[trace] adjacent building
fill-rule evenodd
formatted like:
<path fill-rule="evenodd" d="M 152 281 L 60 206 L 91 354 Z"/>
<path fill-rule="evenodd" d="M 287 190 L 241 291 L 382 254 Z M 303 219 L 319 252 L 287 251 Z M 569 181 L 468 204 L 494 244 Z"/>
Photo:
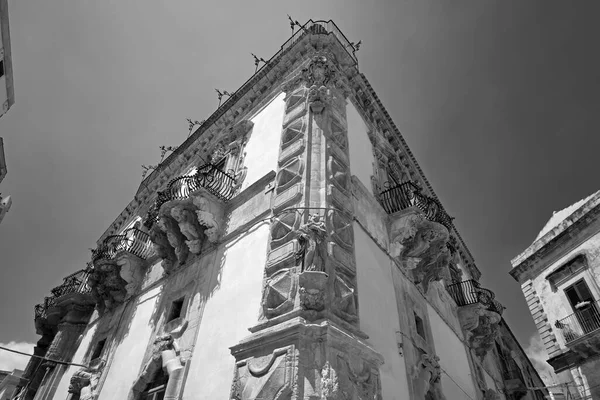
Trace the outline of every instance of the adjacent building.
<path fill-rule="evenodd" d="M 25 373 L 17 399 L 195 399 L 271 400 L 276 399 L 544 399 L 549 393 L 502 317 L 504 309 L 493 293 L 479 284 L 481 274 L 454 225 L 366 77 L 359 72 L 354 47 L 331 21 L 309 21 L 264 65 L 143 181 L 133 199 L 99 239 L 88 266 L 70 275 L 35 308 L 35 326 L 40 339 Z"/>
<path fill-rule="evenodd" d="M 0 371 L 0 400 L 10 400 L 17 394 L 16 389 L 21 380 L 20 378 L 23 372 L 23 371 L 16 369 L 12 371 Z"/>
<path fill-rule="evenodd" d="M 510 273 L 520 284 L 541 337 L 544 342 L 549 355 L 548 363 L 553 367 L 559 379 L 571 394 L 571 398 L 594 399 L 600 398 L 600 310 L 597 302 L 600 298 L 600 190 L 553 215 L 530 246 L 512 261 L 512 269 Z"/>
<path fill-rule="evenodd" d="M 0 117 L 5 114 L 14 103 L 13 71 L 12 68 L 11 49 L 9 27 L 8 0 L 0 0 Z"/>

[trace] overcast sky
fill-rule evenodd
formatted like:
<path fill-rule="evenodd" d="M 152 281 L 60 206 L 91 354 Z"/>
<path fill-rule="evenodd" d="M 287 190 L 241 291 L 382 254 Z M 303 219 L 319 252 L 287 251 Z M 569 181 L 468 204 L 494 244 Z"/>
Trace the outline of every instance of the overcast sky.
<path fill-rule="evenodd" d="M 507 308 L 505 318 L 525 348 L 536 331 L 519 286 L 509 275 L 510 259 L 529 246 L 550 215 L 598 189 L 600 63 L 597 52 L 599 2 L 587 1 L 510 0 L 317 1 L 166 1 L 9 0 L 16 104 L 0 121 L 0 136 L 4 137 L 8 173 L 0 191 L 13 196 L 13 207 L 0 225 L 0 342 L 36 342 L 32 309 L 65 275 L 85 267 L 97 239 L 133 197 L 141 178 L 141 164 L 157 164 L 160 156 L 159 146 L 179 145 L 187 136 L 186 118 L 205 119 L 218 105 L 215 88 L 234 91 L 255 72 L 251 52 L 268 60 L 291 34 L 286 13 L 303 23 L 309 19 L 333 19 L 350 41 L 363 40 L 358 56 L 361 68 L 382 100 L 469 247 L 483 276 L 482 281 Z"/>

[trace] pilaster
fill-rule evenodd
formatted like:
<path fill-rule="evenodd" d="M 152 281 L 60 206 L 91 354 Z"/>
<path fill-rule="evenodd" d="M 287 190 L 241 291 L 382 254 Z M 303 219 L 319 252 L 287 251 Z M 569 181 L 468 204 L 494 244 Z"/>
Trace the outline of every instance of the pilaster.
<path fill-rule="evenodd" d="M 366 343 L 367 335 L 360 331 L 354 248 L 346 118 L 346 85 L 337 69 L 334 54 L 324 52 L 312 52 L 305 68 L 282 87 L 287 94 L 278 171 L 272 204 L 273 214 L 261 313 L 258 323 L 249 329 L 253 334 L 230 349 L 237 361 L 231 399 L 266 399 L 350 398 L 381 398 L 379 368 L 384 359 Z"/>

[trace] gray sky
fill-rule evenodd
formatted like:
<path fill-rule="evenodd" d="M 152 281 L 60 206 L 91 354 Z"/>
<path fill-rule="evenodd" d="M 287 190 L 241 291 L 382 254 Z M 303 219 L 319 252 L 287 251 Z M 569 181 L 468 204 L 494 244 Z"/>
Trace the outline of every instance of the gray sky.
<path fill-rule="evenodd" d="M 595 55 L 600 29 L 596 22 L 600 3 L 530 0 L 378 1 L 307 1 L 290 3 L 279 1 L 166 1 L 9 0 L 16 104 L 0 121 L 0 136 L 4 136 L 8 173 L 0 192 L 13 195 L 13 206 L 0 227 L 0 322 L 0 343 L 37 341 L 33 325 L 33 307 L 66 275 L 85 266 L 90 257 L 89 249 L 133 197 L 141 178 L 141 164 L 155 164 L 159 159 L 159 145 L 178 145 L 187 137 L 187 118 L 202 120 L 214 111 L 218 103 L 214 88 L 234 91 L 255 72 L 250 51 L 268 60 L 291 34 L 286 13 L 303 23 L 308 19 L 333 19 L 351 41 L 362 40 L 359 64 L 402 133 L 473 254 L 483 275 L 483 282 L 508 309 L 504 316 L 525 347 L 536 330 L 518 284 L 509 276 L 510 259 L 528 247 L 554 210 L 561 209 L 598 189 L 600 59 Z"/>

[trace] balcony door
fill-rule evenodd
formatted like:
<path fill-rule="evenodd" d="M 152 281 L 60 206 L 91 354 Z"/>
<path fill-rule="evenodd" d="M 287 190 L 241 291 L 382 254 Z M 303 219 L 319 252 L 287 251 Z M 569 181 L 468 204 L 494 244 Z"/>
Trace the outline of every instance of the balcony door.
<path fill-rule="evenodd" d="M 584 334 L 586 334 L 600 328 L 600 313 L 597 305 L 584 279 L 582 279 L 565 289 L 565 293 L 580 325 Z M 581 305 L 578 308 L 577 305 Z"/>

